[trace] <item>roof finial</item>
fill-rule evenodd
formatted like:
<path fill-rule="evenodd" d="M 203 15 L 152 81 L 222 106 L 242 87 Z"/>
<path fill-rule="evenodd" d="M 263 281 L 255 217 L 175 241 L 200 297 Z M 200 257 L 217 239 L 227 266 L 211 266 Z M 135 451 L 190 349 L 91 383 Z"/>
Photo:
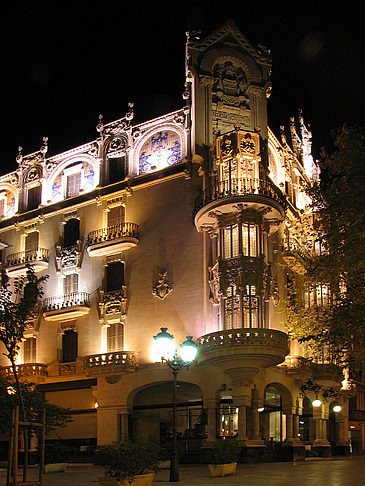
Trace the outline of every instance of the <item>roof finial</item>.
<path fill-rule="evenodd" d="M 103 115 L 101 114 L 99 114 L 99 122 L 97 126 L 96 125 L 96 129 L 102 136 L 102 133 L 104 129 L 103 119 Z"/>

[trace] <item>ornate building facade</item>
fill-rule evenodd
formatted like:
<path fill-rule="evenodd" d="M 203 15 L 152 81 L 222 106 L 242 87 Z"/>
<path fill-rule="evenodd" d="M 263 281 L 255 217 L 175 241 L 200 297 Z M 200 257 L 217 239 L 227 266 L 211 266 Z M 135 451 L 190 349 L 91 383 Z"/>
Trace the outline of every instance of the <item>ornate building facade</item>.
<path fill-rule="evenodd" d="M 21 376 L 35 381 L 50 401 L 71 408 L 74 421 L 60 435 L 81 449 L 89 445 L 113 443 L 124 434 L 144 433 L 156 439 L 168 442 L 171 431 L 171 372 L 153 353 L 153 338 L 164 325 L 180 344 L 190 334 L 199 345 L 198 361 L 178 374 L 178 427 L 181 451 L 186 460 L 195 460 L 202 448 L 224 436 L 237 436 L 246 459 L 302 456 L 305 443 L 322 455 L 330 454 L 331 446 L 345 451 L 348 441 L 348 393 L 341 388 L 342 375 L 326 356 L 312 358 L 294 341 L 290 341 L 284 324 L 288 279 L 301 279 L 307 254 L 317 249 L 305 183 L 318 176 L 311 152 L 311 135 L 301 116 L 290 124 L 287 141 L 284 128 L 278 139 L 268 126 L 267 103 L 271 89 L 270 77 L 271 61 L 268 50 L 254 47 L 231 22 L 202 40 L 188 35 L 186 53 L 185 104 L 180 110 L 134 126 L 132 103 L 125 118 L 106 124 L 100 116 L 96 140 L 55 156 L 47 157 L 47 138 L 38 152 L 26 156 L 19 150 L 17 170 L 0 178 L 0 235 L 3 264 L 10 278 L 25 274 L 27 262 L 40 274 L 49 274 L 44 299 L 26 330 L 17 367 Z M 326 286 L 319 286 L 313 297 L 326 304 Z M 12 373 L 9 364 L 1 357 L 2 374 Z M 310 404 L 317 394 L 323 401 L 319 408 Z M 342 405 L 341 413 L 333 413 L 334 403 Z M 316 391 L 308 386 L 310 380 L 320 387 Z"/>

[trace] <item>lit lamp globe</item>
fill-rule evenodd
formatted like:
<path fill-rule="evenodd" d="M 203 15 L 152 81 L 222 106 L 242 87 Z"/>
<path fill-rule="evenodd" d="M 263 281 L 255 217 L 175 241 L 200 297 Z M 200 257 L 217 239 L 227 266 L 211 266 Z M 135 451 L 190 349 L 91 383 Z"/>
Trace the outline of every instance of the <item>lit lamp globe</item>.
<path fill-rule="evenodd" d="M 342 408 L 341 405 L 337 404 L 336 403 L 333 407 L 333 411 L 336 413 L 337 413 L 341 412 Z"/>
<path fill-rule="evenodd" d="M 180 354 L 181 358 L 186 364 L 190 364 L 193 360 L 194 361 L 197 355 L 198 347 L 196 343 L 192 341 L 192 336 L 187 336 L 187 340 L 183 342 L 180 346 Z"/>
<path fill-rule="evenodd" d="M 160 332 L 155 336 L 153 337 L 154 341 L 154 355 L 158 361 L 164 360 L 168 360 L 173 358 L 176 349 L 173 335 L 167 332 L 167 328 L 162 327 Z"/>
<path fill-rule="evenodd" d="M 320 407 L 322 403 L 321 400 L 320 401 L 317 397 L 312 403 L 313 407 Z"/>

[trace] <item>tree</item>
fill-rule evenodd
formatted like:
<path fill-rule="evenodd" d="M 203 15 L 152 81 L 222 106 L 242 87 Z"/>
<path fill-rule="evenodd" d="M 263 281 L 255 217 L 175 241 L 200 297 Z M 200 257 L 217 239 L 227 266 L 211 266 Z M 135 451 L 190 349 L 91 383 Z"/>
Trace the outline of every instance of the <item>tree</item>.
<path fill-rule="evenodd" d="M 12 286 L 6 272 L 2 268 L 0 275 L 0 340 L 3 344 L 5 348 L 4 354 L 10 361 L 15 382 L 16 389 L 18 396 L 21 414 L 21 420 L 26 420 L 26 411 L 25 402 L 23 396 L 23 389 L 20 383 L 16 367 L 16 359 L 27 324 L 32 317 L 38 301 L 43 295 L 42 284 L 48 278 L 45 276 L 38 278 L 35 273 L 34 268 L 28 265 L 25 277 L 15 278 Z M 28 434 L 25 427 L 24 432 L 25 453 L 23 481 L 26 481 L 27 462 L 28 454 Z"/>
<path fill-rule="evenodd" d="M 294 286 L 289 290 L 288 323 L 290 332 L 302 342 L 306 342 L 316 353 L 321 349 L 327 349 L 344 366 L 349 366 L 353 369 L 359 369 L 365 358 L 365 128 L 351 127 L 345 125 L 333 134 L 333 148 L 330 153 L 323 150 L 319 162 L 322 176 L 320 182 L 316 182 L 308 187 L 308 192 L 312 199 L 315 216 L 314 230 L 319 234 L 322 251 L 307 261 L 307 271 L 302 287 Z M 319 284 L 327 285 L 330 290 L 330 304 L 326 307 L 316 306 L 306 309 L 297 306 L 297 295 L 305 289 Z"/>
<path fill-rule="evenodd" d="M 48 402 L 45 398 L 43 393 L 38 390 L 36 384 L 29 382 L 20 382 L 25 410 L 26 419 L 30 421 L 41 422 L 44 407 L 46 411 L 46 435 L 48 435 L 57 428 L 62 427 L 66 427 L 72 420 L 69 410 L 57 405 Z M 5 435 L 9 435 L 11 428 L 12 412 L 17 405 L 20 406 L 20 396 L 16 391 L 16 387 L 15 382 L 8 377 L 0 377 L 0 407 L 1 411 L 0 418 L 0 434 Z M 35 435 L 38 435 L 39 429 L 37 428 L 32 431 Z"/>

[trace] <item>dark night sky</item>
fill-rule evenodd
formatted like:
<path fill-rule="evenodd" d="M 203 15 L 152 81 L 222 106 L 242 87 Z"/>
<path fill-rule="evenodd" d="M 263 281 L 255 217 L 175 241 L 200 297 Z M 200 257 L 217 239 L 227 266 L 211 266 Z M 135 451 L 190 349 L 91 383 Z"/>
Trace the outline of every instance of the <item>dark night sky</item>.
<path fill-rule="evenodd" d="M 16 169 L 17 146 L 22 145 L 24 155 L 40 148 L 43 136 L 49 136 L 49 156 L 95 139 L 99 113 L 104 114 L 104 123 L 124 116 L 129 100 L 135 103 L 135 124 L 183 107 L 183 101 L 185 30 L 199 28 L 205 36 L 222 25 L 227 18 L 232 18 L 252 43 L 264 45 L 271 49 L 273 64 L 272 78 L 273 90 L 269 105 L 270 126 L 277 135 L 280 124 L 288 125 L 290 116 L 295 115 L 302 108 L 305 121 L 312 126 L 315 157 L 321 146 L 328 144 L 330 131 L 345 122 L 362 124 L 362 115 L 365 110 L 364 94 L 365 80 L 363 19 L 356 7 L 346 10 L 343 6 L 326 8 L 320 1 L 315 9 L 300 3 L 301 11 L 274 1 L 264 8 L 261 1 L 254 5 L 239 1 L 225 0 L 219 9 L 213 7 L 214 2 L 193 1 L 156 2 L 145 5 L 139 2 L 105 1 L 91 6 L 91 2 L 51 2 L 9 2 L 4 6 L 0 22 L 2 78 L 1 128 L 2 144 L 0 174 Z"/>

